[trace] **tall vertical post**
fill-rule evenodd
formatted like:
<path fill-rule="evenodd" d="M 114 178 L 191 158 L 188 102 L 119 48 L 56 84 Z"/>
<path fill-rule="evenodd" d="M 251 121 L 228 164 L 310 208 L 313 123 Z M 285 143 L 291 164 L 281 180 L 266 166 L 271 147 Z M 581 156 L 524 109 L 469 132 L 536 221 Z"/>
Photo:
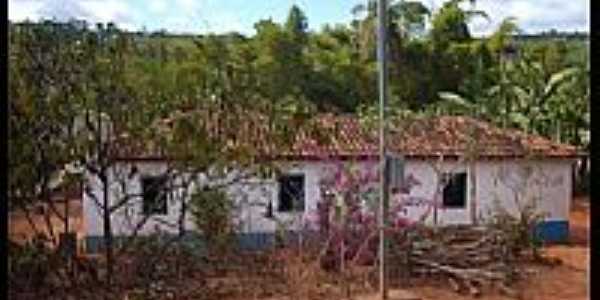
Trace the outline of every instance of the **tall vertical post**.
<path fill-rule="evenodd" d="M 387 180 L 388 180 L 387 171 L 388 167 L 386 151 L 386 130 L 385 113 L 387 102 L 387 63 L 386 34 L 387 24 L 386 20 L 387 6 L 387 0 L 378 0 L 378 20 L 377 51 L 379 83 L 379 114 L 380 130 L 379 134 L 380 142 L 380 188 L 379 217 L 378 221 L 379 229 L 379 239 L 380 243 L 379 247 L 380 287 L 380 293 L 383 300 L 387 299 L 387 270 L 386 261 L 387 243 L 385 234 L 385 230 L 387 226 L 388 196 Z"/>

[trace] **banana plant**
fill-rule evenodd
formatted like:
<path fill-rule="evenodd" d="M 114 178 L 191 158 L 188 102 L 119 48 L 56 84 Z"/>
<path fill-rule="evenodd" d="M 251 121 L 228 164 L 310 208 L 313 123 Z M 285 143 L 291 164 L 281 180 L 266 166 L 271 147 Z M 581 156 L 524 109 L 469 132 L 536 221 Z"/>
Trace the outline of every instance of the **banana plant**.
<path fill-rule="evenodd" d="M 506 120 L 508 126 L 516 127 L 531 132 L 549 136 L 555 133 L 560 136 L 559 132 L 563 126 L 567 127 L 574 123 L 578 112 L 584 112 L 585 108 L 578 103 L 586 103 L 580 100 L 574 101 L 577 96 L 573 94 L 577 90 L 585 90 L 574 86 L 581 81 L 581 70 L 574 68 L 567 68 L 553 74 L 548 74 L 540 63 L 524 59 L 514 64 L 510 65 L 503 77 L 507 80 L 501 80 L 495 85 L 473 95 L 464 96 L 453 92 L 440 92 L 438 95 L 442 102 L 435 104 L 436 114 L 456 114 L 469 115 L 489 120 L 501 125 Z M 583 120 L 578 120 L 579 124 L 584 124 Z M 581 94 L 580 98 L 586 96 Z"/>
<path fill-rule="evenodd" d="M 517 63 L 513 69 L 509 70 L 509 95 L 513 100 L 512 112 L 520 112 L 525 113 L 528 117 L 529 121 L 527 125 L 524 129 L 528 130 L 531 129 L 533 133 L 545 135 L 549 135 L 555 115 L 555 111 L 561 109 L 560 101 L 555 98 L 558 97 L 558 89 L 570 79 L 578 73 L 577 68 L 566 68 L 554 74 L 548 74 L 541 63 L 537 62 L 532 62 L 525 59 Z"/>
<path fill-rule="evenodd" d="M 470 115 L 477 112 L 476 111 L 478 107 L 472 99 L 468 99 L 458 94 L 450 92 L 441 92 L 437 94 L 443 101 L 438 107 L 440 108 L 439 113 L 450 114 L 461 114 Z"/>
<path fill-rule="evenodd" d="M 496 31 L 487 39 L 487 45 L 493 53 L 499 53 L 509 45 L 512 39 L 512 35 L 521 31 L 516 23 L 516 18 L 512 17 L 504 18 Z"/>
<path fill-rule="evenodd" d="M 590 105 L 589 82 L 586 71 L 582 69 L 578 69 L 575 74 L 567 79 L 557 88 L 555 96 L 550 99 L 551 112 L 550 119 L 555 120 L 554 127 L 558 140 L 584 146 L 590 141 L 585 139 L 589 135 L 590 122 L 589 124 L 590 110 Z"/>

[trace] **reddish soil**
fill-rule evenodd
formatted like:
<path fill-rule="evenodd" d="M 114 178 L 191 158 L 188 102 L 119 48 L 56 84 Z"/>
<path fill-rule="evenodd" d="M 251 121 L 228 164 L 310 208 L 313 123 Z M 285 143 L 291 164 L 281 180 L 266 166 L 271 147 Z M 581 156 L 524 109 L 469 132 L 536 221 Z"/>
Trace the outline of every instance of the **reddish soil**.
<path fill-rule="evenodd" d="M 589 299 L 588 293 L 589 279 L 588 275 L 589 255 L 589 200 L 574 199 L 570 219 L 570 242 L 565 245 L 549 245 L 544 250 L 546 255 L 560 259 L 562 264 L 555 266 L 540 266 L 532 267 L 533 273 L 519 288 L 520 299 L 527 300 L 580 300 Z M 447 286 L 421 286 L 409 288 L 406 290 L 424 300 L 436 300 L 455 299 L 459 300 L 474 299 L 467 295 L 460 295 L 454 292 Z M 23 215 L 19 214 L 10 214 L 9 219 L 9 237 L 15 241 L 22 241 L 32 236 L 31 227 Z M 73 227 L 78 233 L 79 238 L 83 237 L 84 222 L 81 217 L 81 202 L 72 201 L 71 208 L 72 215 L 70 219 Z M 495 300 L 512 300 L 516 299 L 494 293 L 485 293 L 478 299 Z M 45 231 L 46 225 L 42 217 L 34 215 L 37 228 Z M 56 218 L 52 218 L 52 222 L 57 232 L 62 232 L 62 222 Z M 398 293 L 400 291 L 391 291 L 391 296 Z M 373 295 L 369 295 L 365 297 L 371 299 Z"/>
<path fill-rule="evenodd" d="M 35 225 L 35 231 L 23 212 L 20 210 L 9 214 L 9 237 L 13 242 L 22 243 L 29 240 L 37 233 L 42 233 L 49 237 L 50 236 L 47 224 L 43 214 L 40 213 L 33 210 L 30 215 Z M 79 199 L 69 200 L 69 220 L 70 232 L 76 232 L 78 240 L 81 240 L 84 236 L 84 222 L 82 216 L 82 204 Z M 50 212 L 50 223 L 55 235 L 58 239 L 58 235 L 64 232 L 64 221 L 59 218 L 56 214 Z M 57 211 L 63 216 L 65 207 L 64 202 L 55 204 Z M 50 211 L 50 209 L 46 207 L 46 211 Z"/>
<path fill-rule="evenodd" d="M 565 245 L 551 245 L 544 249 L 546 255 L 560 259 L 562 264 L 555 266 L 537 266 L 532 269 L 536 272 L 519 287 L 520 299 L 525 300 L 582 300 L 589 299 L 589 255 L 590 251 L 589 244 L 589 200 L 575 199 L 570 217 L 570 242 Z M 408 289 L 412 293 L 419 296 L 423 300 L 437 300 L 454 299 L 459 300 L 474 299 L 470 296 L 457 295 L 447 287 L 417 287 Z M 493 300 L 515 300 L 513 298 L 497 294 L 484 294 L 478 299 Z"/>

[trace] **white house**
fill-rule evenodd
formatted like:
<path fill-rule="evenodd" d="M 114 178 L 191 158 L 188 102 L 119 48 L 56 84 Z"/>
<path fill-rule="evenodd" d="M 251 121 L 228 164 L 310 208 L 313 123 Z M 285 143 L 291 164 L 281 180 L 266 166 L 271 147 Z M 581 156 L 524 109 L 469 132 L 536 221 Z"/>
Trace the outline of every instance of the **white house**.
<path fill-rule="evenodd" d="M 541 227 L 543 236 L 549 240 L 564 241 L 568 234 L 568 221 L 572 190 L 572 166 L 579 153 L 574 146 L 556 143 L 541 137 L 527 134 L 515 130 L 501 129 L 484 122 L 464 117 L 440 117 L 433 119 L 420 119 L 403 126 L 402 130 L 390 128 L 389 149 L 392 154 L 402 154 L 405 159 L 404 173 L 406 178 L 411 178 L 413 185 L 407 197 L 430 199 L 437 199 L 442 206 L 425 221 L 431 224 L 471 224 L 485 220 L 498 205 L 514 213 L 518 205 L 532 200 L 540 212 L 547 215 Z M 277 228 L 276 219 L 289 221 L 292 228 L 315 210 L 322 196 L 320 181 L 331 175 L 332 169 L 341 162 L 352 163 L 361 169 L 377 168 L 378 141 L 375 131 L 369 130 L 353 116 L 322 115 L 317 117 L 321 125 L 334 135 L 329 143 L 322 144 L 305 136 L 296 139 L 293 149 L 277 156 L 285 171 L 279 178 L 263 179 L 252 177 L 228 185 L 228 191 L 242 207 L 239 216 L 242 233 L 257 239 L 271 236 Z M 190 190 L 174 189 L 166 198 L 156 197 L 150 187 L 160 182 L 167 165 L 165 158 L 142 154 L 123 157 L 120 164 L 111 171 L 115 182 L 125 182 L 110 187 L 110 201 L 117 201 L 123 197 L 124 191 L 141 195 L 139 201 L 132 201 L 117 211 L 112 218 L 114 235 L 126 236 L 137 230 L 142 235 L 160 230 L 175 233 L 181 205 L 180 197 Z M 103 234 L 103 221 L 98 205 L 87 192 L 83 194 L 83 205 L 88 247 L 95 248 Z M 88 180 L 87 185 L 93 195 L 101 200 L 102 190 L 96 181 Z M 405 214 L 412 218 L 420 216 L 425 207 L 410 207 Z M 162 201 L 158 208 L 150 209 L 146 202 L 158 199 Z M 187 229 L 194 229 L 193 221 L 189 217 L 184 222 Z M 445 186 L 440 184 L 442 175 L 451 178 Z M 146 216 L 148 221 L 137 229 L 136 224 Z M 267 217 L 270 211 L 276 218 Z M 202 175 L 196 182 L 202 184 Z M 136 173 L 130 172 L 133 165 Z"/>

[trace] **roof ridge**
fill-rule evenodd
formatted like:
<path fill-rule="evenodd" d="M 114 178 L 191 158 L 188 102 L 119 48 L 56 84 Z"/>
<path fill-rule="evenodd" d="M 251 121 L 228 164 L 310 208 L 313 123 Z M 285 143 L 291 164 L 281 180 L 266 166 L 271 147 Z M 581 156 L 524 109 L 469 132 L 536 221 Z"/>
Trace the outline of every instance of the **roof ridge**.
<path fill-rule="evenodd" d="M 515 128 L 502 128 L 489 121 L 475 118 L 471 116 L 438 115 L 434 116 L 418 116 L 407 124 L 400 125 L 404 128 L 398 131 L 390 131 L 390 148 L 409 156 L 463 155 L 474 141 L 478 146 L 479 156 L 524 156 L 533 152 L 550 157 L 572 157 L 578 154 L 574 146 L 553 141 L 543 136 L 530 134 Z M 343 112 L 327 112 L 315 114 L 306 121 L 314 120 L 317 127 L 306 131 L 299 127 L 294 128 L 291 150 L 276 154 L 281 156 L 318 157 L 323 154 L 356 156 L 369 155 L 377 150 L 377 130 L 371 130 L 362 123 L 359 114 Z M 241 122 L 234 125 L 252 131 L 253 135 L 240 134 L 240 143 L 258 144 L 268 148 L 269 140 L 267 131 L 252 129 L 260 127 L 254 115 L 251 117 L 241 118 Z M 333 137 L 333 141 L 323 141 L 320 136 Z M 212 123 L 211 119 L 205 122 Z"/>

